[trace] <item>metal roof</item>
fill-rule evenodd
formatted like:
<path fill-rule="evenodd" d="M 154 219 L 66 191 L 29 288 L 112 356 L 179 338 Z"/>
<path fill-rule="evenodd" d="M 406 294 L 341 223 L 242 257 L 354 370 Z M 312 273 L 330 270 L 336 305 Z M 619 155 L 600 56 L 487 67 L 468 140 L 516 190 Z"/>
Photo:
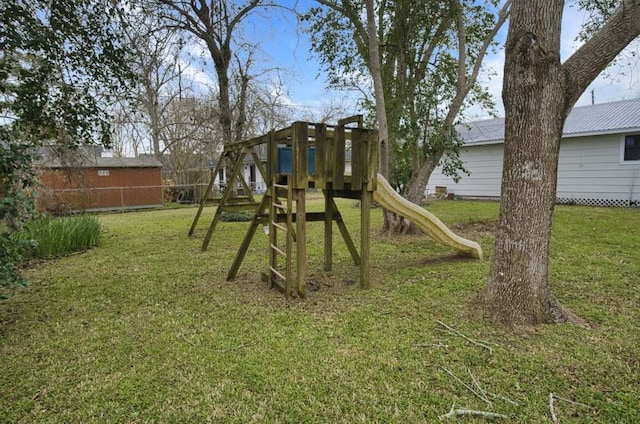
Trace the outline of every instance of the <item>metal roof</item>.
<path fill-rule="evenodd" d="M 147 157 L 130 158 L 128 157 L 94 157 L 88 156 L 77 162 L 73 165 L 85 168 L 162 168 L 162 163 L 155 158 Z M 38 161 L 37 165 L 44 168 L 65 168 L 70 165 L 66 163 L 62 163 L 58 158 L 49 158 Z"/>
<path fill-rule="evenodd" d="M 563 132 L 563 137 L 572 137 L 626 132 L 640 129 L 640 98 L 573 108 L 566 121 Z M 504 118 L 477 121 L 457 126 L 458 133 L 466 144 L 473 144 L 499 142 L 504 141 Z"/>

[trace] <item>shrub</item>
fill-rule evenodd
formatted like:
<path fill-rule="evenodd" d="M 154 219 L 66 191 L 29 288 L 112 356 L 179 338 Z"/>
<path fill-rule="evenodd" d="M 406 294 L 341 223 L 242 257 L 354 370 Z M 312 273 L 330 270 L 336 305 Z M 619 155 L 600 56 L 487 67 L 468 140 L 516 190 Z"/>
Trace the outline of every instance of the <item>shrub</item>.
<path fill-rule="evenodd" d="M 21 275 L 18 268 L 23 264 L 25 257 L 28 253 L 35 245 L 33 241 L 26 237 L 14 240 L 11 233 L 3 231 L 0 235 L 0 288 L 7 287 L 12 288 L 26 285 L 26 281 Z M 0 299 L 7 296 L 0 292 Z"/>
<path fill-rule="evenodd" d="M 242 211 L 238 212 L 222 212 L 221 217 L 220 215 L 220 220 L 224 222 L 244 222 L 252 220 L 254 214 L 248 211 Z"/>
<path fill-rule="evenodd" d="M 98 244 L 101 230 L 99 221 L 96 217 L 87 215 L 81 215 L 54 219 L 48 216 L 32 221 L 26 225 L 26 231 L 18 233 L 20 238 L 33 240 L 37 243 L 31 250 L 31 256 L 37 258 L 48 259 L 86 250 Z"/>

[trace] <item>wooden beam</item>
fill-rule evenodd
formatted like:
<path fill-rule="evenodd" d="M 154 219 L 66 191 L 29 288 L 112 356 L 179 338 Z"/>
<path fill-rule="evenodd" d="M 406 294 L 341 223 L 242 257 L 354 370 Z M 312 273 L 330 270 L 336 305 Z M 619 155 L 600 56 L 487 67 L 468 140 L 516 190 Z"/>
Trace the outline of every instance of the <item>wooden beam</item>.
<path fill-rule="evenodd" d="M 296 237 L 297 253 L 296 257 L 297 263 L 297 271 L 296 275 L 298 295 L 303 298 L 306 296 L 306 197 L 305 188 L 295 190 L 296 194 Z"/>
<path fill-rule="evenodd" d="M 328 182 L 325 191 L 324 189 L 325 205 L 324 234 L 324 271 L 331 271 L 332 267 L 332 251 L 333 235 L 332 233 L 334 216 L 333 205 L 334 205 L 332 184 Z"/>
<path fill-rule="evenodd" d="M 372 201 L 373 193 L 365 190 L 362 191 L 361 210 L 361 251 L 360 274 L 360 287 L 367 290 L 370 286 L 370 210 Z"/>
<path fill-rule="evenodd" d="M 328 180 L 329 180 L 328 175 L 330 175 L 330 167 L 331 161 L 327 159 L 327 148 L 326 125 L 322 124 L 316 124 L 315 129 L 315 165 L 314 180 L 317 188 L 323 188 Z"/>
<path fill-rule="evenodd" d="M 351 148 L 352 152 L 351 169 L 351 186 L 352 190 L 362 190 L 364 176 L 366 169 L 366 165 L 365 161 L 366 159 L 364 150 L 366 147 L 363 141 L 363 137 L 362 131 L 353 128 L 352 133 L 352 139 Z"/>
<path fill-rule="evenodd" d="M 200 204 L 189 231 L 187 236 L 192 236 L 194 233 L 198 222 L 204 208 L 206 204 L 207 199 L 212 190 L 215 180 L 215 176 L 218 174 L 213 172 L 212 173 L 210 180 L 204 195 L 202 199 L 200 200 Z M 216 166 L 216 171 L 218 170 L 219 166 Z"/>
<path fill-rule="evenodd" d="M 369 130 L 367 135 L 368 139 L 367 144 L 368 145 L 367 152 L 368 152 L 367 163 L 368 168 L 367 171 L 367 191 L 376 191 L 377 187 L 377 176 L 379 164 L 379 145 L 378 132 L 373 130 Z"/>
<path fill-rule="evenodd" d="M 263 221 L 261 214 L 266 210 L 270 197 L 265 194 L 252 219 L 251 223 L 249 227 L 232 265 L 227 275 L 227 281 L 230 281 L 236 278 L 239 269 L 245 257 L 249 247 L 258 227 Z"/>
<path fill-rule="evenodd" d="M 308 171 L 308 150 L 309 146 L 308 139 L 308 124 L 305 122 L 295 122 L 293 126 L 292 147 L 292 163 L 293 189 L 306 189 L 308 185 L 309 174 Z"/>
<path fill-rule="evenodd" d="M 335 220 L 338 227 L 350 253 L 354 261 L 355 265 L 360 265 L 361 261 L 360 256 L 350 235 L 336 204 L 332 199 L 334 214 L 337 212 L 337 217 Z"/>
<path fill-rule="evenodd" d="M 220 217 L 222 211 L 219 205 L 216 211 L 215 217 L 214 218 L 203 241 L 201 248 L 202 251 L 206 251 L 210 242 L 214 230 Z M 242 165 L 242 160 L 244 148 L 240 150 L 240 154 L 236 155 L 236 158 L 231 178 L 232 182 L 234 182 L 236 177 L 237 176 Z M 233 183 L 231 184 L 228 183 L 226 188 L 223 194 L 220 205 L 225 205 L 231 194 L 233 190 Z"/>
<path fill-rule="evenodd" d="M 333 171 L 333 184 L 334 188 L 339 190 L 344 188 L 345 158 L 345 129 L 343 125 L 336 128 L 334 135 L 334 148 L 332 161 Z"/>

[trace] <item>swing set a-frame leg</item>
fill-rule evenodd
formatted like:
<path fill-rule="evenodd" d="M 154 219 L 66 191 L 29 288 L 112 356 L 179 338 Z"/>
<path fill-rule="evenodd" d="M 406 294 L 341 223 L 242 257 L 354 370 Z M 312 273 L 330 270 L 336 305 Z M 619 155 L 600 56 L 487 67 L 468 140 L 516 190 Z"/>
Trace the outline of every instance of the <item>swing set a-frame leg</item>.
<path fill-rule="evenodd" d="M 230 281 L 236 278 L 239 269 L 242 263 L 257 229 L 262 221 L 264 220 L 264 213 L 269 203 L 271 197 L 265 194 L 254 215 L 250 225 L 227 276 L 227 281 Z"/>

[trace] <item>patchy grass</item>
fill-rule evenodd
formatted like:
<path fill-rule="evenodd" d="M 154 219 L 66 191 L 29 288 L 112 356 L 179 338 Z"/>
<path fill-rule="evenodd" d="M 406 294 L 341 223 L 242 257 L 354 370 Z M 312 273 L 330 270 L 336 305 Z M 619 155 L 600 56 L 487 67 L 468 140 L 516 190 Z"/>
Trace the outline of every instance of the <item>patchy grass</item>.
<path fill-rule="evenodd" d="M 639 422 L 640 347 L 639 261 L 640 210 L 573 207 L 557 208 L 551 255 L 550 283 L 561 302 L 594 324 L 591 330 L 564 325 L 540 327 L 534 334 L 516 335 L 485 325 L 467 305 L 484 284 L 490 261 L 459 259 L 448 249 L 422 237 L 376 238 L 372 248 L 372 289 L 363 292 L 356 285 L 358 272 L 336 231 L 334 272 L 322 272 L 322 223 L 308 224 L 309 278 L 320 287 L 305 300 L 285 301 L 279 293 L 268 289 L 259 276 L 267 268 L 267 238 L 258 232 L 235 282 L 224 281 L 248 223 L 220 223 L 207 253 L 198 250 L 213 209 L 207 208 L 196 238 L 185 237 L 196 209 L 191 208 L 100 216 L 104 232 L 100 247 L 79 255 L 59 259 L 27 271 L 32 285 L 0 303 L 0 352 L 3 368 L 0 378 L 0 422 L 32 423 L 101 422 L 410 422 L 434 422 L 453 405 L 505 414 L 514 422 L 550 422 L 549 393 L 573 402 L 555 399 L 555 412 L 561 422 Z M 493 248 L 493 228 L 498 209 L 496 203 L 439 201 L 427 207 L 460 234 L 479 241 L 490 258 Z M 339 206 L 357 243 L 359 211 L 352 201 L 339 200 Z M 470 338 L 488 344 L 492 352 L 444 329 L 439 320 Z M 320 211 L 323 199 L 312 196 L 307 208 Z M 380 210 L 374 210 L 374 229 L 381 224 Z M 476 395 L 448 373 L 455 376 L 481 395 Z M 466 417 L 464 422 L 482 422 Z"/>

